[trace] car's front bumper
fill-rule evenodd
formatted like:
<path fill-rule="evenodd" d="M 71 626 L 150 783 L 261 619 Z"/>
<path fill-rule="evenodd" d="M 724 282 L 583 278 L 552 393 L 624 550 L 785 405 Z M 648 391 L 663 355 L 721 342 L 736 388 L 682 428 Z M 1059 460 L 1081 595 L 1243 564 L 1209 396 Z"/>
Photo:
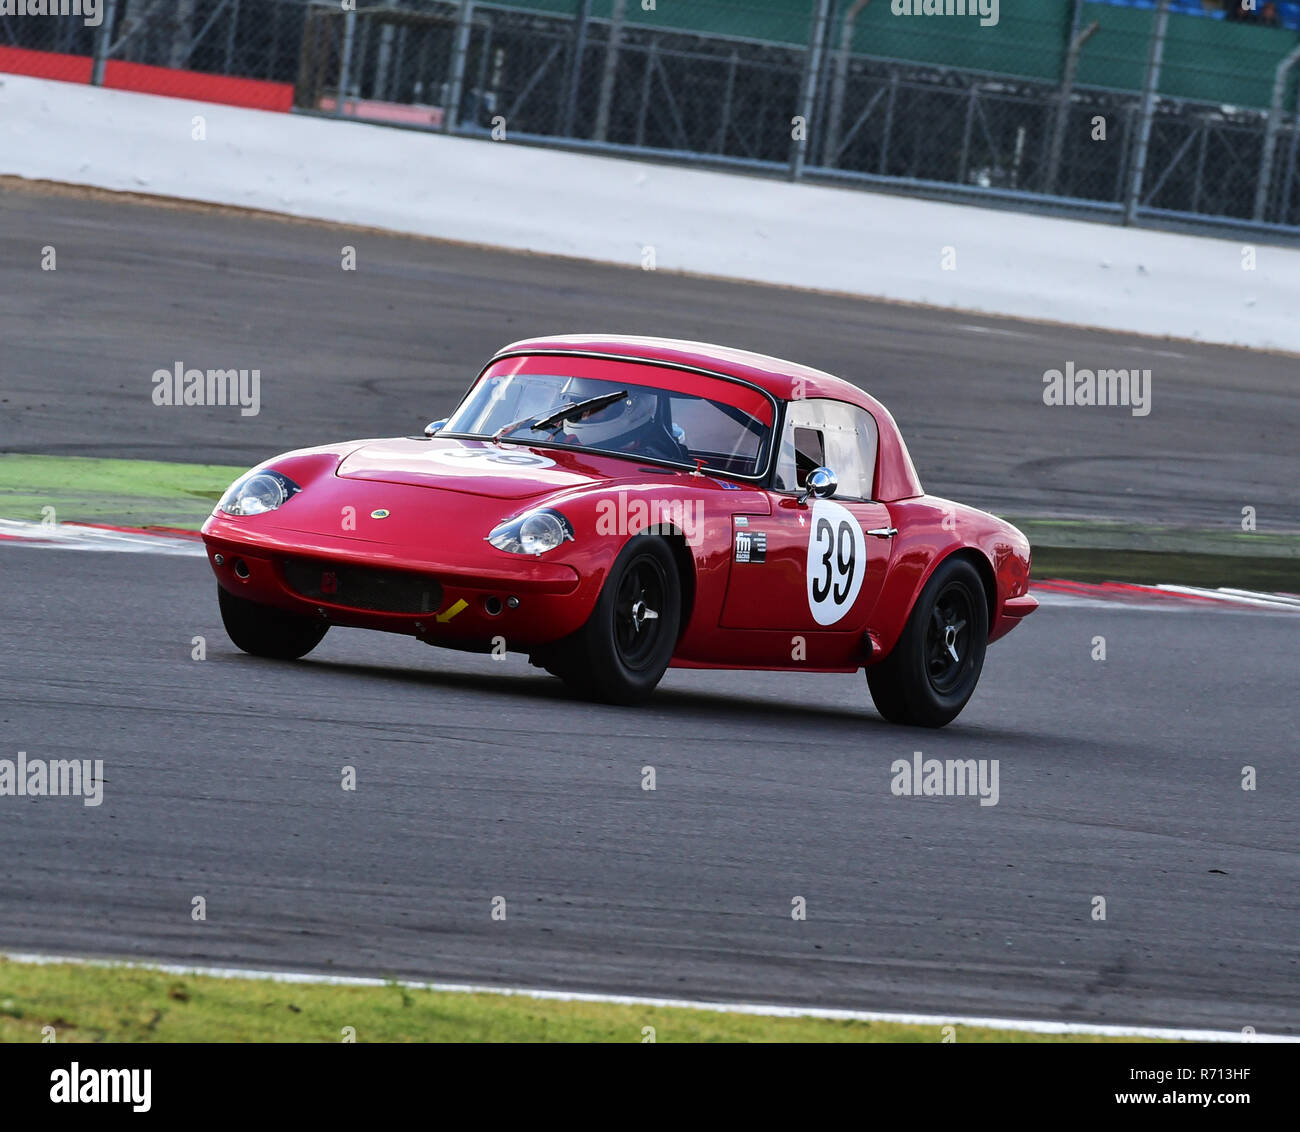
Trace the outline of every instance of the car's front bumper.
<path fill-rule="evenodd" d="M 508 651 L 520 651 L 565 637 L 583 624 L 592 609 L 578 572 L 569 565 L 518 556 L 494 562 L 485 550 L 483 561 L 474 563 L 416 559 L 398 549 L 359 539 L 272 528 L 214 516 L 202 528 L 209 562 L 221 587 L 248 600 L 341 625 L 414 635 L 433 644 L 464 648 L 489 648 L 500 638 Z"/>

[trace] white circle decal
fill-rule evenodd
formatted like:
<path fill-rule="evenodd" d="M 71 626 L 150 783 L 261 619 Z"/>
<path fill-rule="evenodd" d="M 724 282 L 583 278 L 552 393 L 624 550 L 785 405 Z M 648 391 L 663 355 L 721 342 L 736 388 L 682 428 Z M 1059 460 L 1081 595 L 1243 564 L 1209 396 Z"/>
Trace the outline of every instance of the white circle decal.
<path fill-rule="evenodd" d="M 827 626 L 840 621 L 852 607 L 861 589 L 866 567 L 865 537 L 861 526 L 848 509 L 832 500 L 813 501 L 806 568 L 807 592 L 810 610 L 817 624 Z"/>
<path fill-rule="evenodd" d="M 451 465 L 484 472 L 508 472 L 512 470 L 530 470 L 554 467 L 554 460 L 523 449 L 490 447 L 486 448 L 454 448 L 438 449 L 429 453 L 431 458 Z"/>

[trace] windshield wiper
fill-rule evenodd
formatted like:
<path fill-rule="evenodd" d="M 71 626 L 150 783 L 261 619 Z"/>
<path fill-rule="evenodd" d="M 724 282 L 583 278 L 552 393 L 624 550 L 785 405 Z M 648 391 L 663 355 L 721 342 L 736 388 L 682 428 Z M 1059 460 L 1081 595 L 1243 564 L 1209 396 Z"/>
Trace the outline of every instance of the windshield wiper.
<path fill-rule="evenodd" d="M 533 419 L 531 415 L 503 426 L 494 433 L 491 438 L 492 442 L 499 445 L 500 441 L 511 432 L 518 428 L 530 423 Z"/>
<path fill-rule="evenodd" d="M 568 420 L 574 420 L 598 411 L 628 396 L 628 390 L 623 390 L 602 395 L 568 405 L 533 422 L 531 429 L 538 431 Z"/>
<path fill-rule="evenodd" d="M 627 389 L 577 402 L 573 402 L 551 413 L 539 418 L 526 417 L 506 425 L 496 431 L 492 437 L 493 443 L 498 443 L 510 433 L 517 429 L 527 425 L 531 431 L 538 431 L 570 419 L 576 419 L 597 411 L 627 396 Z"/>

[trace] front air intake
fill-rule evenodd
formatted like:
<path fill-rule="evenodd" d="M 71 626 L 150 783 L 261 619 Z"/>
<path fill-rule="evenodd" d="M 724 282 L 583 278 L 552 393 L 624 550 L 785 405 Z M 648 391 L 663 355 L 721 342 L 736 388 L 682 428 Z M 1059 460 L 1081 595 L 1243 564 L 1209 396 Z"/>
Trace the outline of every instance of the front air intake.
<path fill-rule="evenodd" d="M 316 601 L 367 611 L 409 614 L 434 613 L 442 605 L 442 586 L 436 579 L 415 572 L 379 570 L 339 563 L 307 559 L 287 559 L 282 562 L 283 575 L 288 586 L 301 596 Z"/>

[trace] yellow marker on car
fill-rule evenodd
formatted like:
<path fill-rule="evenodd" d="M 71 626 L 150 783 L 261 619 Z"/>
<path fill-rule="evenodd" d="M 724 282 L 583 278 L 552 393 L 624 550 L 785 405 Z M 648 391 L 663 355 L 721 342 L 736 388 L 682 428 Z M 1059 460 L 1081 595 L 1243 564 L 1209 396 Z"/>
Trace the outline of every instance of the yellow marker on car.
<path fill-rule="evenodd" d="M 441 623 L 448 621 L 468 607 L 468 604 L 464 599 L 458 600 L 443 613 L 437 615 L 436 620 Z"/>

